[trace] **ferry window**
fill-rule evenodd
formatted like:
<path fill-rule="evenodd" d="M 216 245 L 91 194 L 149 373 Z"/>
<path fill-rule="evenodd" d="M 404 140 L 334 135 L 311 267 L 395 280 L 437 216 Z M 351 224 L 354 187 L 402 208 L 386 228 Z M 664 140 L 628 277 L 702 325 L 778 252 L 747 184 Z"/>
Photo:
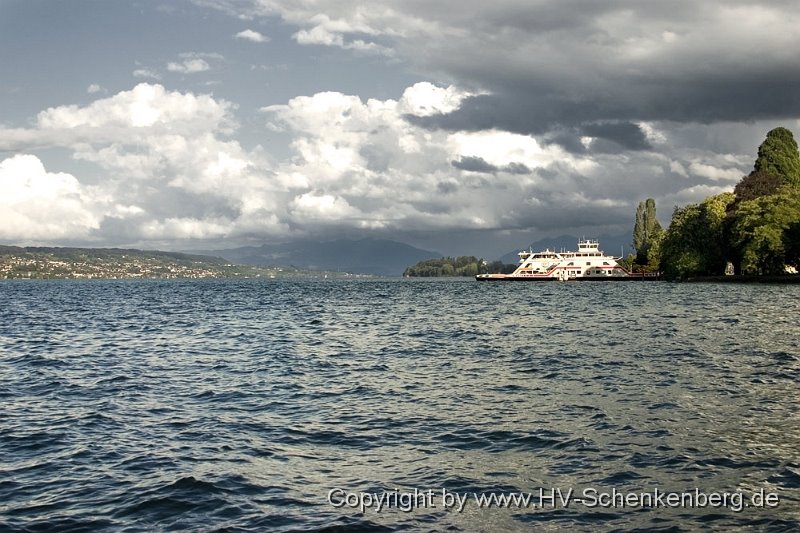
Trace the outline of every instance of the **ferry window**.
<path fill-rule="evenodd" d="M 608 262 L 603 262 L 603 265 L 608 266 L 610 266 Z"/>
<path fill-rule="evenodd" d="M 586 265 L 589 266 L 591 265 L 591 262 L 586 262 Z"/>

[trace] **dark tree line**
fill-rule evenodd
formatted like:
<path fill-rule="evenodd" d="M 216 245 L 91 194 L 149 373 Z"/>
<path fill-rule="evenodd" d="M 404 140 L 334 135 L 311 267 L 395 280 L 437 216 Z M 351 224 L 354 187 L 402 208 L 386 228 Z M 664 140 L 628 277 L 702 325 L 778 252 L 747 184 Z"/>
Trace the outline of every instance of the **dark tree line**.
<path fill-rule="evenodd" d="M 422 261 L 413 266 L 407 268 L 402 275 L 405 277 L 433 277 L 474 276 L 479 274 L 492 273 L 510 273 L 515 269 L 515 265 L 506 265 L 500 261 L 488 262 L 473 256 L 460 256 L 455 258 L 447 257 Z"/>

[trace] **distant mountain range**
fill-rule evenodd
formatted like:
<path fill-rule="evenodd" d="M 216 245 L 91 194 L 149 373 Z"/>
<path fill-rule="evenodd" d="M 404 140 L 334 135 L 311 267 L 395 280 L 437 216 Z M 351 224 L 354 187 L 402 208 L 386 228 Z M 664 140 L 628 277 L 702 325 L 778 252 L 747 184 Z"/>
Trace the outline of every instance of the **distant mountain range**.
<path fill-rule="evenodd" d="M 406 268 L 421 261 L 444 257 L 441 253 L 417 248 L 401 242 L 384 239 L 365 238 L 360 240 L 342 239 L 322 242 L 307 240 L 276 244 L 267 244 L 229 249 L 203 251 L 198 253 L 222 257 L 233 263 L 258 266 L 281 266 L 312 270 L 326 270 L 389 276 L 400 276 Z M 499 259 L 505 263 L 516 264 L 518 260 L 517 252 L 530 246 L 534 251 L 547 248 L 574 250 L 577 246 L 578 236 L 563 235 L 558 237 L 541 239 L 528 245 L 521 243 L 520 248 L 507 253 Z M 626 254 L 630 253 L 631 234 L 603 235 L 597 237 L 603 250 L 614 256 L 620 255 L 622 246 Z"/>
<path fill-rule="evenodd" d="M 366 238 L 358 240 L 343 239 L 323 242 L 313 241 L 295 241 L 290 243 L 262 245 L 201 252 L 205 254 L 222 257 L 229 261 L 239 264 L 262 266 L 291 266 L 304 269 L 338 271 L 388 276 L 401 276 L 406 267 L 423 260 L 442 257 L 441 253 L 419 249 L 400 242 L 381 239 Z"/>
<path fill-rule="evenodd" d="M 500 259 L 503 263 L 515 264 L 519 261 L 518 252 L 522 250 L 530 248 L 534 251 L 540 251 L 548 248 L 555 251 L 566 250 L 576 250 L 579 238 L 571 235 L 562 235 L 557 237 L 542 239 L 523 246 L 502 256 Z M 631 245 L 633 236 L 629 233 L 617 235 L 586 236 L 586 238 L 598 239 L 600 245 L 600 249 L 612 256 L 627 255 L 633 252 Z"/>

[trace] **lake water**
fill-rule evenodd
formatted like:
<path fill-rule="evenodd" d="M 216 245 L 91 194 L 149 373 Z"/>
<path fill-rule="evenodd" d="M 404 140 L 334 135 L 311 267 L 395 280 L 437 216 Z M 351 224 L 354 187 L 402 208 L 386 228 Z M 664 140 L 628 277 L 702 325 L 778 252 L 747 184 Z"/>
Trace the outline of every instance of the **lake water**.
<path fill-rule="evenodd" d="M 395 280 L 31 281 L 0 282 L 0 529 L 129 531 L 179 529 L 240 531 L 385 530 L 523 531 L 530 530 L 734 529 L 791 530 L 800 529 L 800 286 L 639 283 L 480 283 L 470 280 Z"/>

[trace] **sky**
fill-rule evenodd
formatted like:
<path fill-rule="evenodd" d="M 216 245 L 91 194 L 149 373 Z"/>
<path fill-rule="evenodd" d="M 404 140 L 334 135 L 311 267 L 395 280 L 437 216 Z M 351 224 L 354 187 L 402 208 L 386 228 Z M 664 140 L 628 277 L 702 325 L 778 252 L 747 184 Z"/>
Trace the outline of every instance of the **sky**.
<path fill-rule="evenodd" d="M 204 250 L 293 241 L 372 237 L 390 239 L 446 254 L 494 258 L 543 238 L 567 234 L 590 237 L 631 232 L 637 203 L 655 197 L 660 220 L 666 227 L 673 209 L 728 190 L 752 169 L 758 147 L 769 130 L 781 125 L 800 135 L 800 10 L 796 0 L 753 1 L 495 0 L 371 0 L 119 0 L 0 0 L 0 243 L 21 245 L 120 246 L 174 250 Z"/>

